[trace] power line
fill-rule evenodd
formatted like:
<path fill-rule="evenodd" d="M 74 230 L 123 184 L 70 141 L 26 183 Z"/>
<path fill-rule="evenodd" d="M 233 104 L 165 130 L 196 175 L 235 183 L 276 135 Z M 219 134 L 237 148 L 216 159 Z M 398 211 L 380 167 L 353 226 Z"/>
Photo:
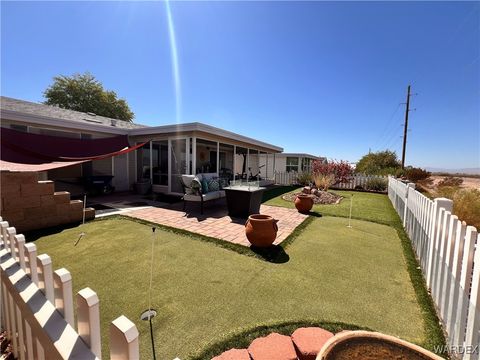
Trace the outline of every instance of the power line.
<path fill-rule="evenodd" d="M 389 134 L 391 134 L 391 129 L 392 131 L 391 125 L 395 123 L 396 122 L 392 121 L 400 108 L 400 107 L 403 103 L 398 103 L 398 104 L 394 111 L 386 122 L 386 124 L 381 134 L 376 143 L 378 145 L 382 144 L 386 141 L 384 141 L 385 138 L 389 138 Z"/>

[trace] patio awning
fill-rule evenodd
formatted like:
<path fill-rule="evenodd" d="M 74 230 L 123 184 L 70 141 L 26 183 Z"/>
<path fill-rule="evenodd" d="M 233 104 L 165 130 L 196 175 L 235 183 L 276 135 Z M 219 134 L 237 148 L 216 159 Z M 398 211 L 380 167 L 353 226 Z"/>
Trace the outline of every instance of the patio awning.
<path fill-rule="evenodd" d="M 127 153 L 136 149 L 144 145 L 145 143 L 139 144 L 135 146 L 129 146 L 128 139 L 126 135 L 95 139 L 78 139 L 28 133 L 5 128 L 1 128 L 1 138 L 0 169 L 14 171 L 43 171 L 61 167 L 72 166 L 86 161 L 102 159 Z"/>

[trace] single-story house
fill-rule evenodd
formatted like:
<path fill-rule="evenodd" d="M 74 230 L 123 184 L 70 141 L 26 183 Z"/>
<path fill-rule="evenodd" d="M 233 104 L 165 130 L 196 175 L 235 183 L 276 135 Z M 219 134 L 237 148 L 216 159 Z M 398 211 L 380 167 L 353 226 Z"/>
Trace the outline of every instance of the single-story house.
<path fill-rule="evenodd" d="M 274 171 L 279 172 L 310 172 L 313 161 L 318 160 L 326 163 L 326 158 L 312 155 L 304 153 L 280 153 L 275 156 L 275 164 L 269 163 L 265 171 L 266 173 L 270 173 Z"/>
<path fill-rule="evenodd" d="M 118 191 L 126 191 L 132 189 L 135 183 L 144 179 L 149 179 L 155 192 L 182 194 L 182 189 L 180 179 L 182 174 L 192 174 L 208 172 L 216 172 L 220 178 L 227 180 L 254 178 L 261 178 L 264 182 L 273 178 L 277 159 L 283 148 L 268 143 L 202 123 L 191 123 L 156 126 L 146 126 L 105 117 L 90 113 L 85 113 L 1 96 L 2 157 L 1 170 L 39 171 L 44 179 L 63 181 L 98 175 L 113 175 L 113 184 Z"/>

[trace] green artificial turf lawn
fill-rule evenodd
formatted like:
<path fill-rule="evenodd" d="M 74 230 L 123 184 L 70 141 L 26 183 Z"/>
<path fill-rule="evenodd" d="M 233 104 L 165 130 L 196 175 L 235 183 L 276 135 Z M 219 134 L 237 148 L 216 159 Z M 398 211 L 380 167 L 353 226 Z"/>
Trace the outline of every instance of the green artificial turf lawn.
<path fill-rule="evenodd" d="M 417 301 L 402 252 L 401 242 L 394 228 L 371 222 L 354 220 L 351 228 L 347 228 L 347 219 L 338 217 L 313 218 L 310 223 L 286 249 L 290 261 L 280 264 L 272 263 L 220 247 L 194 236 L 188 236 L 160 228 L 156 231 L 152 307 L 159 311 L 154 323 L 157 359 L 172 359 L 177 356 L 182 359 L 193 358 L 207 348 L 241 330 L 263 325 L 299 321 L 347 323 L 399 336 L 407 340 L 422 344 L 427 342 L 421 309 Z M 40 238 L 36 242 L 39 253 L 48 253 L 52 258 L 55 269 L 65 267 L 72 273 L 74 292 L 88 286 L 99 295 L 102 326 L 103 356 L 108 358 L 108 326 L 111 321 L 122 314 L 135 322 L 141 334 L 140 343 L 142 358 L 151 358 L 148 323 L 139 320 L 140 313 L 148 307 L 147 291 L 149 280 L 151 242 L 152 232 L 149 226 L 125 219 L 111 219 L 92 222 Z M 81 231 L 86 233 L 77 246 L 73 245 Z"/>
<path fill-rule="evenodd" d="M 350 209 L 350 201 L 352 198 L 352 218 L 372 221 L 389 225 L 393 225 L 396 219 L 396 215 L 388 197 L 383 194 L 374 193 L 339 190 L 330 190 L 330 192 L 335 193 L 343 197 L 339 204 L 323 205 L 314 205 L 312 211 L 322 215 L 348 217 Z M 268 205 L 295 208 L 294 202 L 284 200 L 281 196 L 291 192 L 297 193 L 301 191 L 301 188 L 289 187 L 284 187 L 284 191 L 280 188 L 272 190 L 276 196 L 272 197 L 267 193 L 264 204 Z"/>

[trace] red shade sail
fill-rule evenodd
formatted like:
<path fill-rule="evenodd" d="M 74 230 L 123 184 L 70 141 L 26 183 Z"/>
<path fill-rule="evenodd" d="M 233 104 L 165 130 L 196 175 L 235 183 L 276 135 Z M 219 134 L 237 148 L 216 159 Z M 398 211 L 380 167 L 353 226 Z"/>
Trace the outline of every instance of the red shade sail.
<path fill-rule="evenodd" d="M 21 171 L 42 171 L 60 167 L 70 166 L 91 160 L 97 160 L 127 153 L 136 149 L 144 145 L 145 143 L 130 147 L 128 141 L 128 135 L 115 136 L 106 138 L 92 139 L 78 139 L 28 133 L 5 128 L 1 128 L 1 151 L 0 156 L 1 160 L 0 167 L 1 170 Z"/>

